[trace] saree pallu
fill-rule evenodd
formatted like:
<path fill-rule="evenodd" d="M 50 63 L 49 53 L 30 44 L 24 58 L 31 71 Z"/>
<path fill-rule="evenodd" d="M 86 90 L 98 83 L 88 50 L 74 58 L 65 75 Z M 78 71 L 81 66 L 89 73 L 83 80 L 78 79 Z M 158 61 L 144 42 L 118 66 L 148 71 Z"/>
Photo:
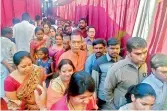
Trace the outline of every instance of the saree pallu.
<path fill-rule="evenodd" d="M 47 39 L 45 37 L 43 40 L 38 43 L 34 40 L 32 40 L 30 44 L 30 48 L 34 50 L 34 55 L 33 56 L 36 61 L 38 57 L 37 55 L 37 52 L 40 48 L 45 47 L 46 47 L 46 43 Z"/>
<path fill-rule="evenodd" d="M 64 49 L 59 49 L 59 50 L 55 48 L 53 47 L 55 46 L 49 48 L 49 57 L 53 60 L 55 72 L 56 72 L 57 64 L 60 56 L 64 53 Z"/>
<path fill-rule="evenodd" d="M 56 73 L 57 70 L 58 62 L 61 55 L 65 52 L 63 48 L 62 50 L 57 51 L 57 53 L 55 53 L 52 59 L 53 59 L 54 67 Z"/>
<path fill-rule="evenodd" d="M 16 92 L 18 100 L 8 100 L 8 109 L 16 109 L 33 110 L 39 110 L 38 106 L 36 104 L 34 95 L 34 91 L 37 87 L 37 85 L 42 83 L 42 80 L 43 82 L 45 78 L 43 70 L 39 67 L 34 65 L 34 67 L 32 73 L 26 76 L 25 80 L 24 78 L 24 83 L 21 84 L 19 88 L 18 88 Z M 41 93 L 40 91 L 39 89 L 39 93 Z"/>

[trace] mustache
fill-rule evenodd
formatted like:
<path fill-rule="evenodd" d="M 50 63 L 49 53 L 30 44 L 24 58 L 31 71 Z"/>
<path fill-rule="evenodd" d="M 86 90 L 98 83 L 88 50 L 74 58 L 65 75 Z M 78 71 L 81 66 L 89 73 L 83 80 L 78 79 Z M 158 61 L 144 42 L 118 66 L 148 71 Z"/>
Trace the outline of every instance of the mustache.
<path fill-rule="evenodd" d="M 98 52 L 95 54 L 104 54 L 102 52 Z"/>

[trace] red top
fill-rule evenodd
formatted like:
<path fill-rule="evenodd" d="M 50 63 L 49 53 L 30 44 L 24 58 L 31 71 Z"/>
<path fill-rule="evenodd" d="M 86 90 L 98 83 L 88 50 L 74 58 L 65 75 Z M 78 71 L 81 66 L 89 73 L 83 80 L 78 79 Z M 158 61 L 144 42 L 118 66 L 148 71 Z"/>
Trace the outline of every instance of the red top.
<path fill-rule="evenodd" d="M 0 98 L 0 110 L 8 110 L 8 107 L 6 101 L 2 98 Z"/>
<path fill-rule="evenodd" d="M 5 79 L 4 84 L 4 90 L 10 92 L 16 91 L 20 86 L 21 84 L 11 76 L 9 76 Z M 25 102 L 23 100 L 22 103 L 20 106 L 20 110 L 24 110 L 25 106 Z"/>
<path fill-rule="evenodd" d="M 4 89 L 5 91 L 9 91 L 10 92 L 15 91 L 19 88 L 21 84 L 16 80 L 12 77 L 10 76 L 9 76 L 5 79 L 4 84 Z"/>

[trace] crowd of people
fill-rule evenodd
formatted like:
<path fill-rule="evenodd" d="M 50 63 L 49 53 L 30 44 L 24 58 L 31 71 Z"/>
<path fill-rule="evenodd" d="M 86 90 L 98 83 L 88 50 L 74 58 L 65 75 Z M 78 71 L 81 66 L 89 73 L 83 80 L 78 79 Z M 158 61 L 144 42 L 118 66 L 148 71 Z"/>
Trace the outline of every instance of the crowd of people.
<path fill-rule="evenodd" d="M 96 38 L 96 28 L 88 25 L 85 18 L 80 19 L 77 26 L 70 20 L 64 20 L 60 17 L 54 18 L 42 18 L 38 15 L 36 16 L 35 21 L 31 20 L 28 13 L 22 13 L 22 21 L 16 18 L 13 19 L 13 27 L 5 27 L 1 29 L 1 56 L 0 60 L 1 74 L 1 102 L 0 109 L 3 110 L 80 110 L 156 110 L 167 110 L 167 55 L 159 53 L 153 55 L 149 63 L 146 63 L 147 53 L 147 41 L 140 37 L 132 37 L 127 41 L 126 46 L 127 53 L 125 57 L 120 57 L 121 47 L 121 42 L 114 37 L 110 37 L 107 41 L 102 38 Z M 151 65 L 151 74 L 148 73 L 147 65 Z"/>

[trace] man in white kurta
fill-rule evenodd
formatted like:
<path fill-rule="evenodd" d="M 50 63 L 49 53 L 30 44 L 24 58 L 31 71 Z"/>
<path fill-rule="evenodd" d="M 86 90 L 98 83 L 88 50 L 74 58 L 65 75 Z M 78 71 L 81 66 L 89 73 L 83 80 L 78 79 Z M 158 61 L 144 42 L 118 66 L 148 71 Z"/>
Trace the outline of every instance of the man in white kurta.
<path fill-rule="evenodd" d="M 30 18 L 28 13 L 23 13 L 22 16 L 22 22 L 17 24 L 13 27 L 13 31 L 14 33 L 13 35 L 15 39 L 17 51 L 26 51 L 30 52 L 30 40 L 33 38 L 35 26 L 29 23 Z"/>

